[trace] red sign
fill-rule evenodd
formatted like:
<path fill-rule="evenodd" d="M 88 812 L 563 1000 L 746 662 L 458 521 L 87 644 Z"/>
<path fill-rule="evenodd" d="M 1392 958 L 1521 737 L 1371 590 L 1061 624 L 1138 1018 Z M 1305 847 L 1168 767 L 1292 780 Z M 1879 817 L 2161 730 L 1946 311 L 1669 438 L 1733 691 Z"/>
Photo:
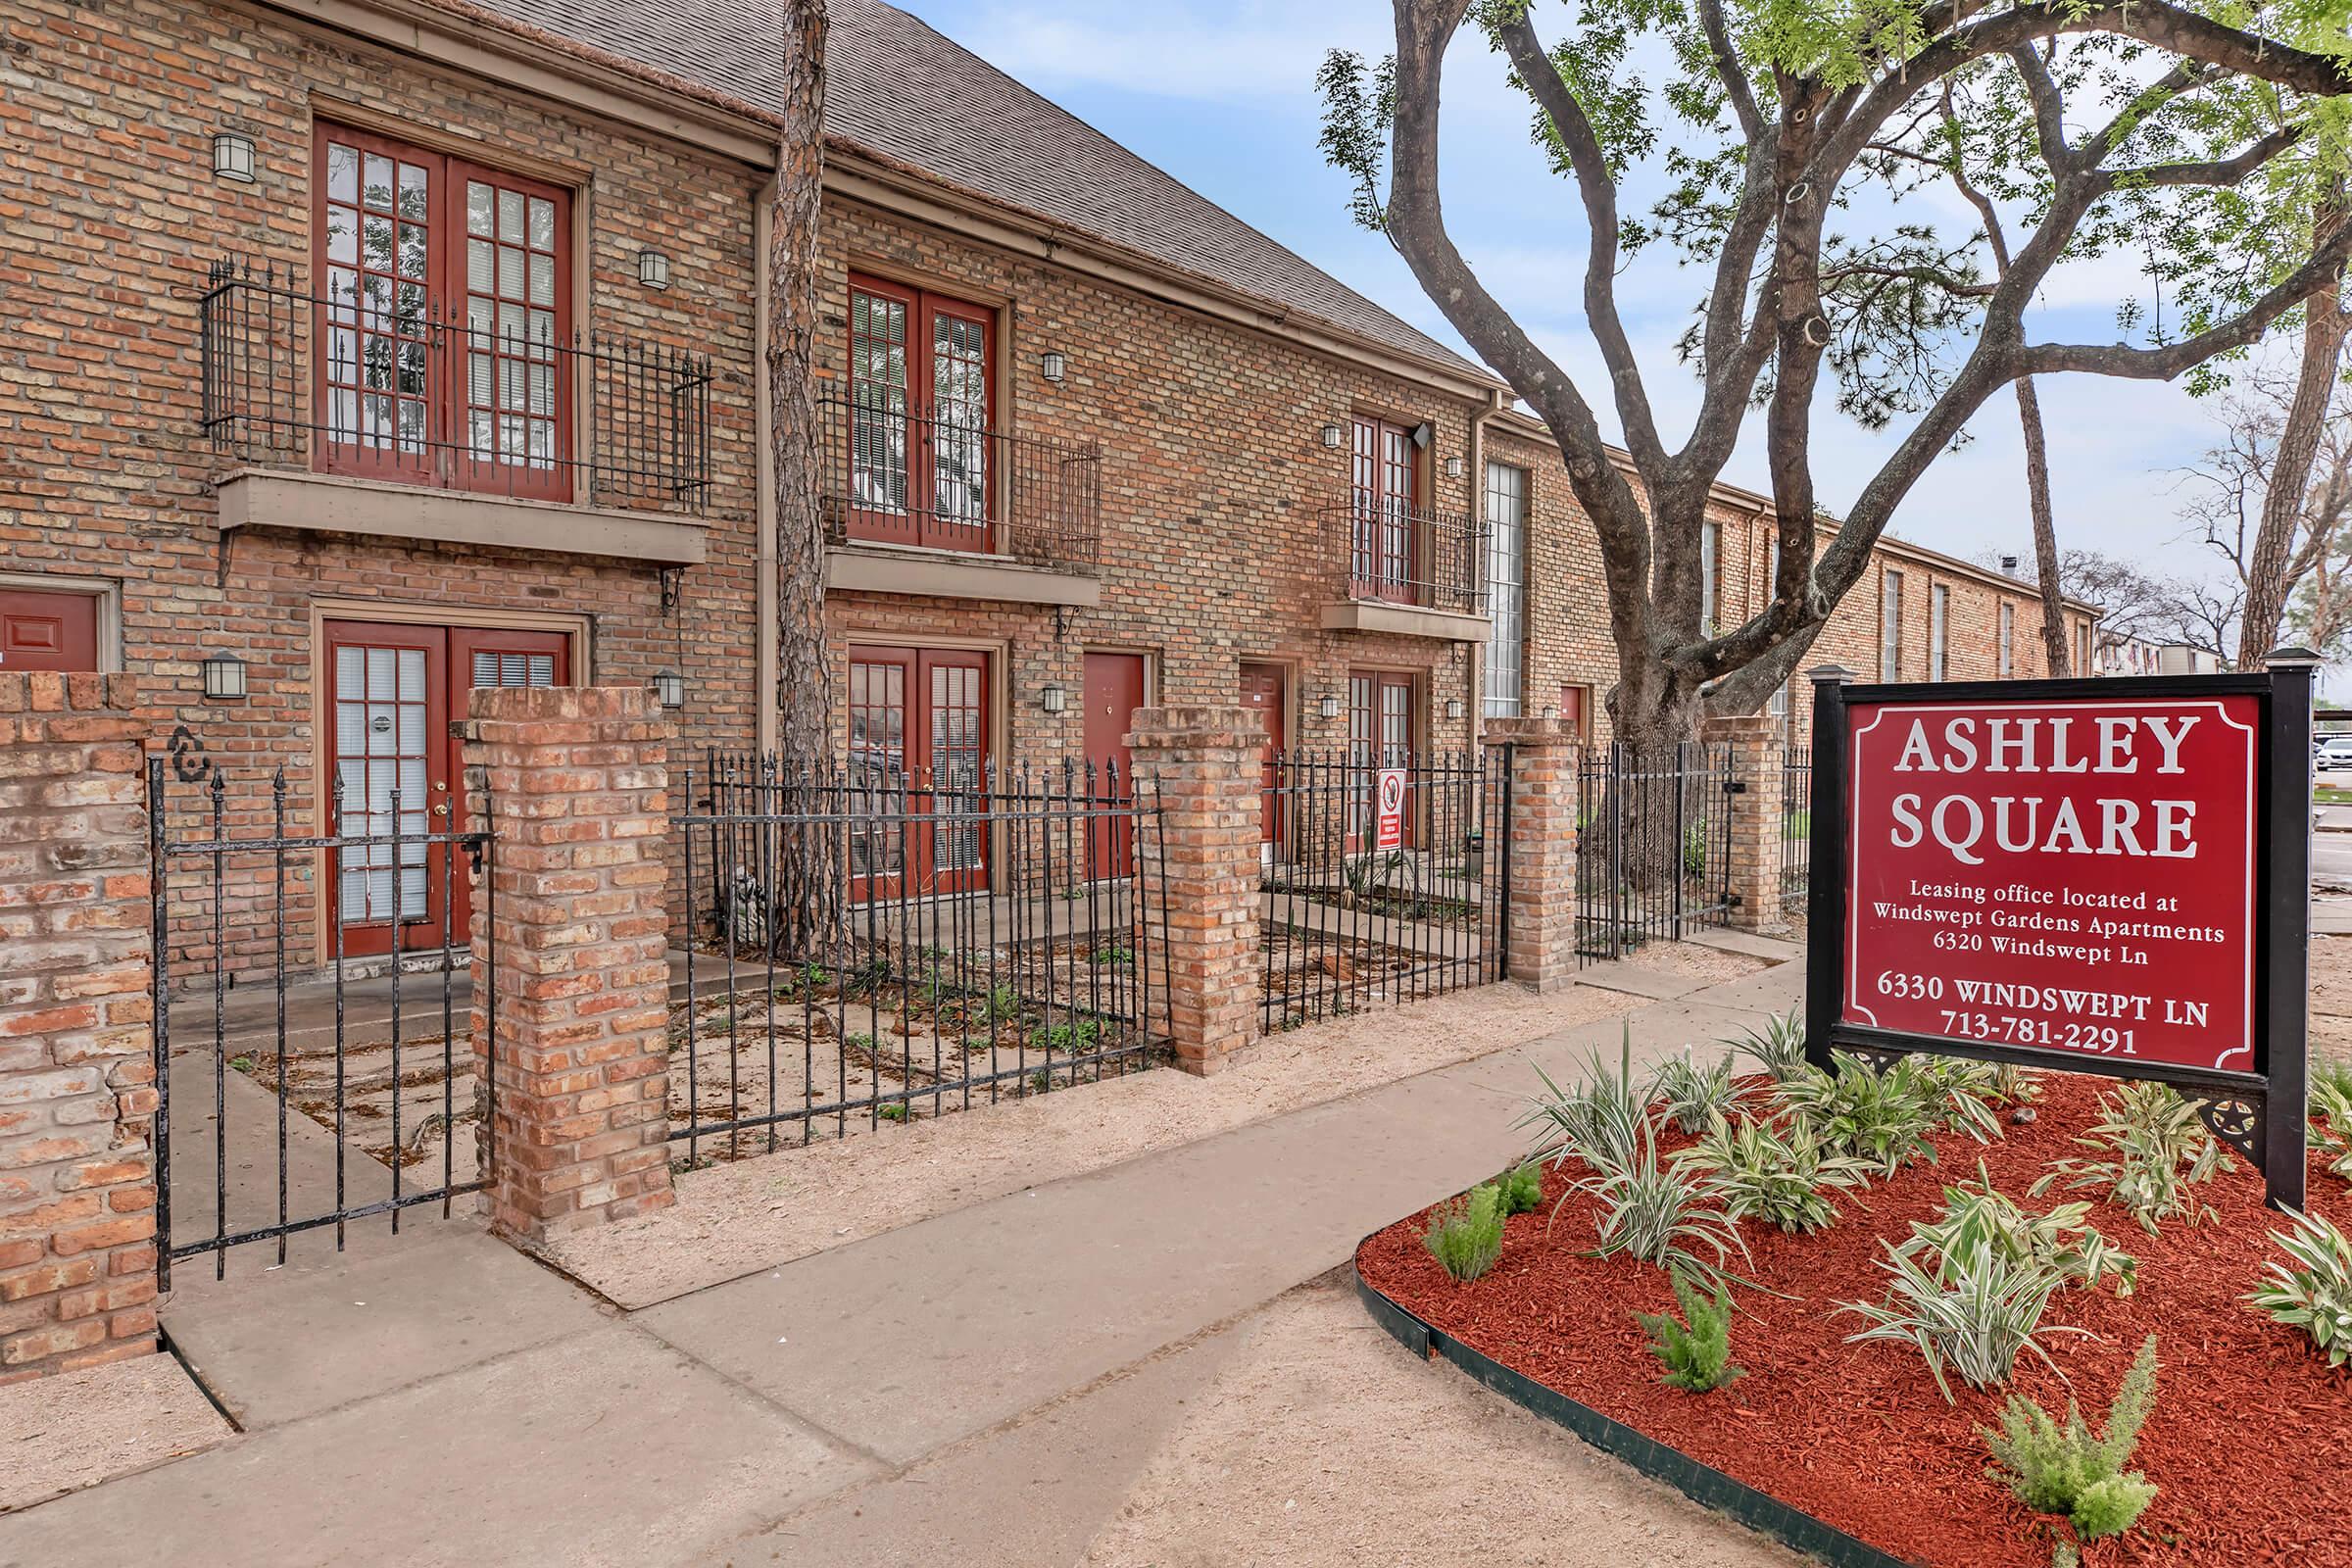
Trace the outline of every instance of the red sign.
<path fill-rule="evenodd" d="M 2200 698 L 1953 703 L 1854 703 L 1849 707 L 1844 1023 L 1987 1045 L 2248 1073 L 2253 1071 L 2259 699 L 2242 694 Z"/>
<path fill-rule="evenodd" d="M 1402 768 L 1383 768 L 1378 770 L 1376 788 L 1376 849 L 1393 849 L 1402 845 L 1402 817 L 1406 784 L 1406 770 Z"/>

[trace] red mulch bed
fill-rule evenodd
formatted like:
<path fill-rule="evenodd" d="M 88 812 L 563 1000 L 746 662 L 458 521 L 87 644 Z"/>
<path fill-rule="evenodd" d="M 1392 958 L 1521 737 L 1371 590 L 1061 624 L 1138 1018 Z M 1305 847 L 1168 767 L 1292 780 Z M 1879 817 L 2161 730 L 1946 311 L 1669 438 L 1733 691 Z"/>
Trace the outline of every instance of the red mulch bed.
<path fill-rule="evenodd" d="M 1840 1200 L 1838 1222 L 1816 1236 L 1788 1236 L 1751 1220 L 1741 1225 L 1754 1261 L 1739 1271 L 1791 1299 L 1740 1290 L 1732 1349 L 1746 1375 L 1723 1390 L 1695 1396 L 1665 1388 L 1632 1312 L 1672 1308 L 1664 1275 L 1642 1264 L 1582 1256 L 1595 1240 L 1590 1200 L 1576 1198 L 1551 1218 L 1564 1182 L 1547 1170 L 1545 1206 L 1508 1220 L 1503 1257 L 1489 1277 L 1457 1288 L 1420 1245 L 1426 1217 L 1417 1214 L 1367 1239 L 1355 1260 L 1363 1280 L 1442 1330 L 1528 1376 L 1903 1559 L 1941 1568 L 2042 1568 L 2051 1561 L 2052 1520 L 2030 1512 L 1986 1469 L 1980 1428 L 1995 1424 L 2007 1391 L 1976 1392 L 1948 1371 L 1959 1403 L 1947 1406 L 1915 1349 L 1886 1343 L 1844 1344 L 1865 1321 L 1831 1311 L 1836 1301 L 1883 1298 L 1880 1240 L 1906 1238 L 1909 1221 L 1937 1214 L 1943 1182 L 1974 1178 L 1980 1155 L 1997 1188 L 2017 1199 L 2091 1119 L 2102 1079 L 2049 1076 L 2037 1120 L 1985 1147 L 1957 1134 L 1938 1137 L 1941 1165 L 1919 1165 Z M 2131 1534 L 2086 1547 L 2085 1567 L 2271 1563 L 2325 1568 L 2352 1565 L 2352 1378 L 2330 1371 L 2305 1341 L 2239 1302 L 2275 1249 L 2257 1176 L 2239 1161 L 2200 1189 L 2220 1220 L 2147 1234 L 2112 1204 L 2095 1205 L 2091 1221 L 2139 1261 L 2135 1295 L 2069 1288 L 2053 1301 L 2042 1322 L 2091 1331 L 2043 1341 L 2097 1421 L 2146 1334 L 2159 1336 L 2159 1396 L 2132 1462 L 2163 1489 Z M 2069 1389 L 2028 1353 L 2012 1387 L 2060 1411 Z M 2313 1164 L 2311 1207 L 2352 1228 L 2352 1194 Z"/>

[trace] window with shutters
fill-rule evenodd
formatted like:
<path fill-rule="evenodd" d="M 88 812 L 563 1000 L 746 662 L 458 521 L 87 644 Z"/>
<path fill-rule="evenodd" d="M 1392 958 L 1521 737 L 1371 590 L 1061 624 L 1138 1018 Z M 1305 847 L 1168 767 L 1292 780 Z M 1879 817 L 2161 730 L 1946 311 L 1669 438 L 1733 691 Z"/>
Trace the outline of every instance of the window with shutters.
<path fill-rule="evenodd" d="M 570 499 L 569 367 L 562 350 L 571 332 L 569 193 L 553 185 L 352 128 L 321 122 L 316 135 L 314 255 L 321 302 L 315 324 L 319 434 L 315 461 L 322 470 L 555 500 Z"/>

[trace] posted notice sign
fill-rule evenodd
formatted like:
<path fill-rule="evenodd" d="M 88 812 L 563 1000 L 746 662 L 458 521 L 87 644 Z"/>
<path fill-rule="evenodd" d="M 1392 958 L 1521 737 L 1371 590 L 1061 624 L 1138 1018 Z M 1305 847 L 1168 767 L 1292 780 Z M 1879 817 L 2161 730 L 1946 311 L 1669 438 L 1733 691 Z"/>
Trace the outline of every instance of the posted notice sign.
<path fill-rule="evenodd" d="M 1376 777 L 1376 820 L 1375 847 L 1379 849 L 1399 848 L 1403 841 L 1402 826 L 1406 786 L 1406 769 L 1398 767 L 1385 767 L 1378 770 Z"/>
<path fill-rule="evenodd" d="M 1849 709 L 1844 1022 L 1913 1034 L 2207 1069 L 2252 1072 L 2256 1035 L 2256 906 L 2262 702 L 2250 694 L 2194 699 L 2129 699 L 1990 704 L 1855 701 Z"/>

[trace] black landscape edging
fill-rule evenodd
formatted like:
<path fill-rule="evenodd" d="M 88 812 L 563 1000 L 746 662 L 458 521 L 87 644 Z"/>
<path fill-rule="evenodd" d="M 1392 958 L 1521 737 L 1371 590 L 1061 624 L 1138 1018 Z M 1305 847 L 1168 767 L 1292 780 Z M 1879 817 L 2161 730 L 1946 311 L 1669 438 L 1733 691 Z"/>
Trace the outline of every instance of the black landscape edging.
<path fill-rule="evenodd" d="M 1915 1566 L 1690 1457 L 1499 1362 L 1428 1323 L 1373 1287 L 1355 1271 L 1357 1292 L 1374 1320 L 1403 1345 L 1426 1357 L 1434 1353 L 1505 1397 L 1706 1506 L 1837 1568 L 1915 1568 Z"/>

